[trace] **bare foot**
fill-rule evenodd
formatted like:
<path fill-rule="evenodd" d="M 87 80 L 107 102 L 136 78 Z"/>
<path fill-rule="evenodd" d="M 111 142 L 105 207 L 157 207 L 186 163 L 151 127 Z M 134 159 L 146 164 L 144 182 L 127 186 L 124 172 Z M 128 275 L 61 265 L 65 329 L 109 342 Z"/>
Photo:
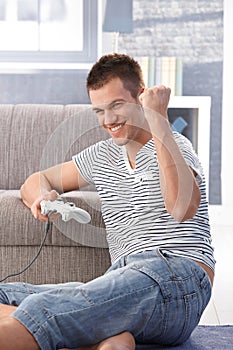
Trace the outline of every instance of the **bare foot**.
<path fill-rule="evenodd" d="M 75 350 L 135 350 L 135 342 L 133 337 L 130 332 L 125 332 L 120 334 L 106 339 L 95 345 L 92 346 L 82 347 Z M 69 350 L 67 349 L 62 349 L 65 350 Z"/>

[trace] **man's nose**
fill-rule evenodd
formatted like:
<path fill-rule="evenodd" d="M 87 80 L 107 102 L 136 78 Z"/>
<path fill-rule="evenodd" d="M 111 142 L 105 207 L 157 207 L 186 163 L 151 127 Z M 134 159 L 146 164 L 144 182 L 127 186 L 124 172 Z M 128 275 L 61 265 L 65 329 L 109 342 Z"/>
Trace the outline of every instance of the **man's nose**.
<path fill-rule="evenodd" d="M 106 109 L 104 115 L 104 124 L 107 125 L 114 124 L 117 120 L 117 116 L 114 112 L 114 111 L 110 109 Z"/>

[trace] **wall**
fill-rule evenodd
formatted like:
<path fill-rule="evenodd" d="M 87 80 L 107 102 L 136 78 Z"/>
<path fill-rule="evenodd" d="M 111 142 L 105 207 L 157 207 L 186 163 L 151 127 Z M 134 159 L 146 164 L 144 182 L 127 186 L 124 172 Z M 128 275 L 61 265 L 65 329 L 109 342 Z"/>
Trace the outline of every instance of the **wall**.
<path fill-rule="evenodd" d="M 119 51 L 128 53 L 133 56 L 153 55 L 157 57 L 162 56 L 176 56 L 182 58 L 183 62 L 183 95 L 207 95 L 212 97 L 211 118 L 210 163 L 210 204 L 221 204 L 221 137 L 222 83 L 223 49 L 223 0 L 194 0 L 190 1 L 184 0 L 133 0 L 133 7 L 134 31 L 132 34 L 121 34 L 119 37 Z"/>

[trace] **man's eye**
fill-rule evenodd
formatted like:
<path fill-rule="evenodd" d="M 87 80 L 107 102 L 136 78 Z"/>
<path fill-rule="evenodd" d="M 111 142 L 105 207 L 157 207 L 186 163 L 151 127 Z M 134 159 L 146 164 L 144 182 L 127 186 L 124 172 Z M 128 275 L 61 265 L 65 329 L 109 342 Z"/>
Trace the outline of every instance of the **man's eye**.
<path fill-rule="evenodd" d="M 116 110 L 122 107 L 123 105 L 123 103 L 121 102 L 117 102 L 113 104 L 112 107 L 113 110 Z"/>
<path fill-rule="evenodd" d="M 104 110 L 100 109 L 97 109 L 93 111 L 98 115 L 99 116 L 100 116 L 104 114 Z"/>

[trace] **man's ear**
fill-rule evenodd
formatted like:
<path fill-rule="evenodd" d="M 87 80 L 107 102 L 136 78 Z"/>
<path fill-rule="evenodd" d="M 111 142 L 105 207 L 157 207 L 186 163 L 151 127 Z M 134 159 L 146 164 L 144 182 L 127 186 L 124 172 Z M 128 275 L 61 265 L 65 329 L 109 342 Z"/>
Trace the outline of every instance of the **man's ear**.
<path fill-rule="evenodd" d="M 141 87 L 139 90 L 137 98 L 138 98 L 139 101 L 139 96 L 145 91 L 145 87 Z"/>
<path fill-rule="evenodd" d="M 145 91 L 145 87 L 141 87 L 139 90 L 139 95 Z"/>

